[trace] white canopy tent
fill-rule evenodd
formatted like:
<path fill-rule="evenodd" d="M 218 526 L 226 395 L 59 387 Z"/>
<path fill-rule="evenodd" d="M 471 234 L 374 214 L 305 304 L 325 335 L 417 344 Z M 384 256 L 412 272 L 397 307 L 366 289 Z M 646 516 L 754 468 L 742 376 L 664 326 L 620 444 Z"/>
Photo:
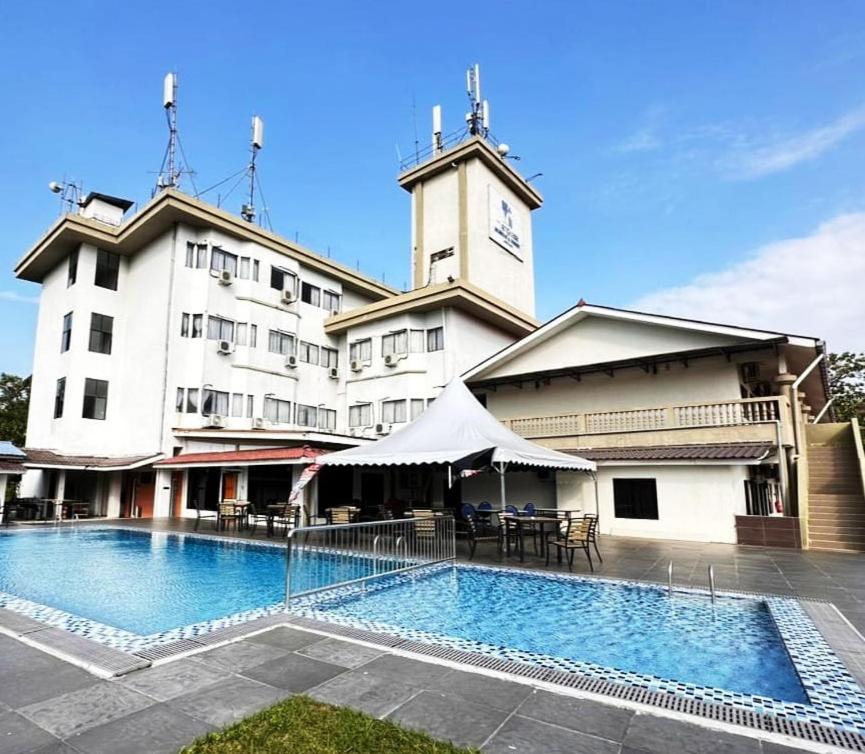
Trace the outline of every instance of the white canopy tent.
<path fill-rule="evenodd" d="M 500 474 L 502 505 L 506 503 L 505 474 L 508 469 L 538 468 L 582 472 L 595 476 L 596 464 L 591 461 L 547 448 L 524 439 L 507 428 L 485 409 L 459 378 L 454 378 L 423 414 L 399 430 L 375 443 L 319 456 L 315 462 L 324 466 L 394 466 L 435 464 L 448 466 L 448 473 L 491 466 Z"/>

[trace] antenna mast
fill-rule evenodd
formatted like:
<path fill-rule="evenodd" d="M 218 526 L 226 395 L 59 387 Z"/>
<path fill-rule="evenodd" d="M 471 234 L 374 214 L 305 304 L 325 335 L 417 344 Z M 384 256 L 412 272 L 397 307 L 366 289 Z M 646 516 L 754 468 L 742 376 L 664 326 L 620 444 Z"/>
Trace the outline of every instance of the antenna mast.
<path fill-rule="evenodd" d="M 178 148 L 177 105 L 177 73 L 170 72 L 165 76 L 163 84 L 163 105 L 166 115 L 169 134 L 169 139 L 162 165 L 158 174 L 156 187 L 157 191 L 167 188 L 175 188 L 179 186 L 181 174 L 178 164 L 177 154 Z"/>
<path fill-rule="evenodd" d="M 256 159 L 258 151 L 263 147 L 263 142 L 264 124 L 262 119 L 255 114 L 252 118 L 251 128 L 252 132 L 250 151 L 250 161 L 247 170 L 249 181 L 248 201 L 241 208 L 241 217 L 249 223 L 253 223 L 256 215 L 254 203 L 254 199 L 256 175 Z"/>
<path fill-rule="evenodd" d="M 479 64 L 475 64 L 466 71 L 466 85 L 470 106 L 470 112 L 465 115 L 470 135 L 487 137 L 489 133 L 489 102 L 481 99 L 480 77 Z"/>

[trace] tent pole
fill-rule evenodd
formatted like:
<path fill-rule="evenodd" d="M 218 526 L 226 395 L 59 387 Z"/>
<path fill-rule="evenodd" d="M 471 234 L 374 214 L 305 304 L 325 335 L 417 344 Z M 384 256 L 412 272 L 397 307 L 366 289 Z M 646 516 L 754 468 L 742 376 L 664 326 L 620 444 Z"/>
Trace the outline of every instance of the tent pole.
<path fill-rule="evenodd" d="M 448 463 L 447 469 L 447 473 L 448 489 L 452 489 L 453 484 L 452 471 L 452 465 Z"/>
<path fill-rule="evenodd" d="M 598 479 L 596 471 L 591 473 L 593 480 L 594 485 L 595 507 L 595 515 L 599 518 L 599 494 Z"/>
<path fill-rule="evenodd" d="M 501 508 L 503 512 L 507 502 L 506 493 L 505 470 L 506 468 L 504 463 L 500 463 L 498 469 L 500 477 L 500 496 Z"/>

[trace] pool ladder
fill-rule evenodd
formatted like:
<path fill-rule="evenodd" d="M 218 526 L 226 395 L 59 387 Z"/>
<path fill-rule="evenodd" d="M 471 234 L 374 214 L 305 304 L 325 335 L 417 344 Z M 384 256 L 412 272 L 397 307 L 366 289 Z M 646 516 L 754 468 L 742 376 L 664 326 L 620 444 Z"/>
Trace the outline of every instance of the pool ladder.
<path fill-rule="evenodd" d="M 708 565 L 708 577 L 711 600 L 712 604 L 716 602 L 716 597 L 713 565 Z M 668 566 L 668 593 L 669 597 L 673 597 L 673 561 L 671 560 Z"/>

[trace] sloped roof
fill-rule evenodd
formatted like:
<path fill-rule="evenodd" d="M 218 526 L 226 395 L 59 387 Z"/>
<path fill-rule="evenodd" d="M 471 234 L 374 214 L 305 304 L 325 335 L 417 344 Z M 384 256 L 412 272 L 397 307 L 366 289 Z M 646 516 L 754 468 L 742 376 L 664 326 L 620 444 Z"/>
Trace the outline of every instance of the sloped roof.
<path fill-rule="evenodd" d="M 317 461 L 325 465 L 356 466 L 376 466 L 442 464 L 455 464 L 473 468 L 491 463 L 580 471 L 595 471 L 593 462 L 535 444 L 515 434 L 488 413 L 459 378 L 454 378 L 426 411 L 405 427 L 374 443 L 320 456 Z"/>
<path fill-rule="evenodd" d="M 137 468 L 148 464 L 161 458 L 162 453 L 152 453 L 143 455 L 112 457 L 61 454 L 53 450 L 27 448 L 25 466 L 31 468 L 52 468 L 102 470 L 110 471 Z"/>
<path fill-rule="evenodd" d="M 207 452 L 182 454 L 158 461 L 153 465 L 159 467 L 218 466 L 228 465 L 269 464 L 281 463 L 306 459 L 310 460 L 327 451 L 316 447 L 303 446 L 299 447 L 267 448 L 232 451 Z"/>
<path fill-rule="evenodd" d="M 11 442 L 0 440 L 0 457 L 5 458 L 19 458 L 23 460 L 25 453 Z"/>
<path fill-rule="evenodd" d="M 745 461 L 762 460 L 770 455 L 774 450 L 772 443 L 727 443 L 632 447 L 616 447 L 568 449 L 562 451 L 568 454 L 572 454 L 598 462 L 611 461 L 635 461 L 732 460 Z"/>

